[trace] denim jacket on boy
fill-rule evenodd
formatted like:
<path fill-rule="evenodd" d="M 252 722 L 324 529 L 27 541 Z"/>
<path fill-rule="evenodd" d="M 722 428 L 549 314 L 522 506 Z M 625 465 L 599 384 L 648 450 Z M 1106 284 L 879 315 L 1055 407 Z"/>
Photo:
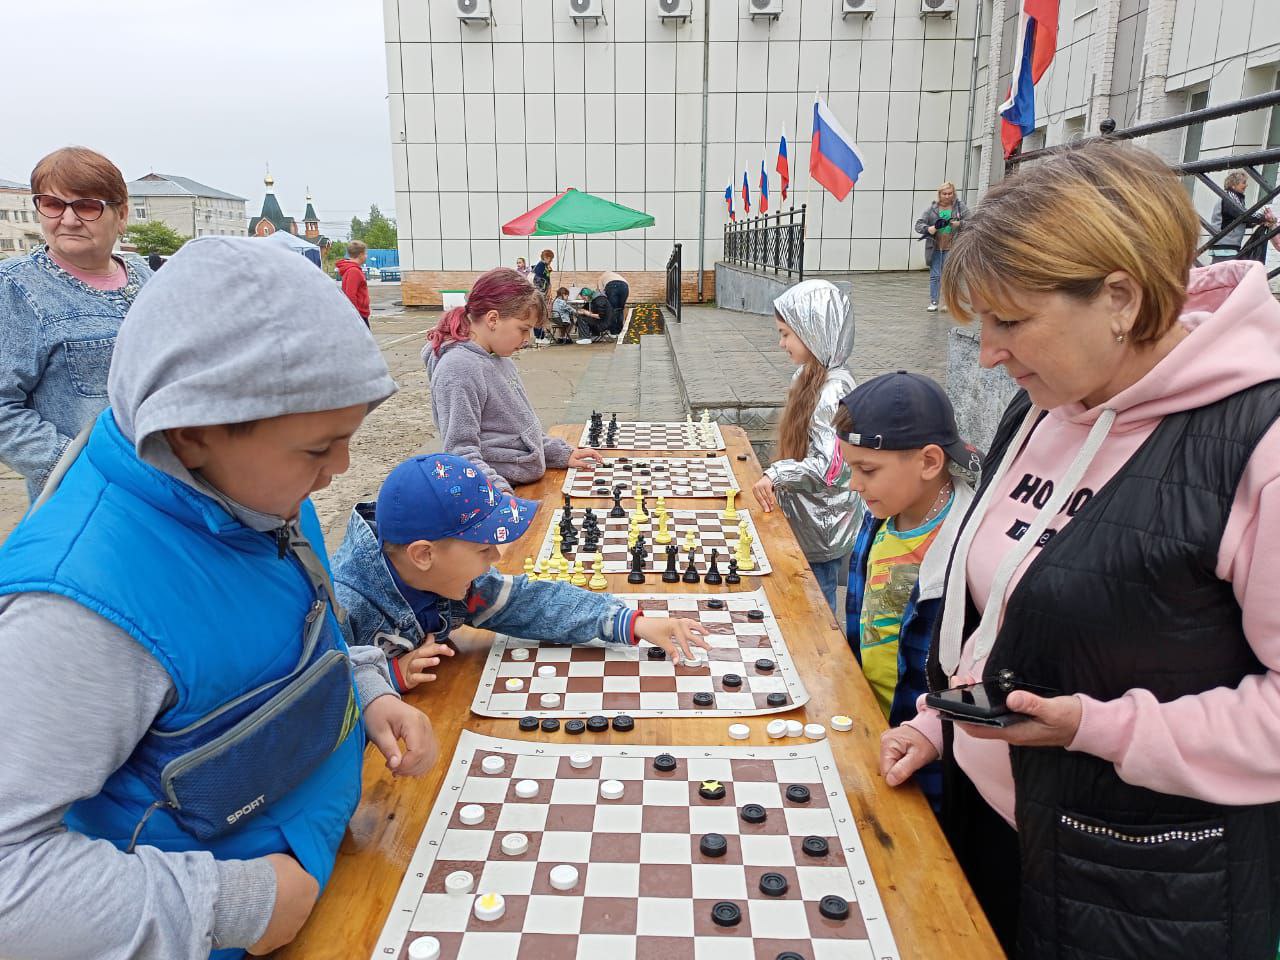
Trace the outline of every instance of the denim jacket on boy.
<path fill-rule="evenodd" d="M 953 475 L 954 495 L 946 516 L 920 566 L 919 575 L 903 613 L 898 643 L 898 677 L 888 719 L 891 728 L 916 717 L 918 699 L 928 691 L 926 664 L 936 621 L 941 609 L 948 563 L 954 543 L 974 496 L 972 487 L 961 477 Z M 885 522 L 866 512 L 850 560 L 846 609 L 846 635 L 855 657 L 861 663 L 860 638 L 861 615 L 870 553 L 877 533 Z M 916 773 L 915 780 L 936 809 L 941 795 L 941 768 L 935 761 Z"/>
<path fill-rule="evenodd" d="M 591 592 L 559 582 L 530 581 L 523 575 L 509 577 L 492 568 L 473 582 L 464 601 L 439 598 L 437 609 L 443 623 L 435 632 L 435 642 L 445 642 L 454 627 L 464 624 L 532 640 L 581 645 L 598 639 L 613 643 L 635 644 L 634 623 L 642 615 L 609 594 Z M 337 598 L 348 615 L 344 626 L 349 644 L 378 644 L 387 655 L 396 684 L 400 683 L 395 658 L 420 646 L 427 637 L 413 610 L 395 585 L 376 534 L 374 502 L 364 502 L 353 509 L 343 542 L 333 558 L 333 579 Z"/>
<path fill-rule="evenodd" d="M 0 261 L 0 460 L 25 477 L 29 498 L 35 499 L 68 443 L 107 406 L 107 378 L 118 328 L 144 282 L 153 274 L 138 257 L 122 257 L 128 277 L 125 287 L 111 291 L 96 290 L 66 272 L 52 260 L 45 247 L 38 247 L 28 256 Z"/>

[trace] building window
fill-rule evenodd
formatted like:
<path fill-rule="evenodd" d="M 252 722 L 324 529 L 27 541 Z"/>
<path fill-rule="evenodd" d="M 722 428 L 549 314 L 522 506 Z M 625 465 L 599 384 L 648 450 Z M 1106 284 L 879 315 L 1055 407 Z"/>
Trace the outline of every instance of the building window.
<path fill-rule="evenodd" d="M 134 209 L 134 215 L 136 220 L 147 220 L 147 212 L 145 206 L 139 206 Z"/>
<path fill-rule="evenodd" d="M 8 210 L 0 209 L 0 221 L 7 221 L 10 219 Z"/>
<path fill-rule="evenodd" d="M 15 249 L 14 241 L 11 239 L 0 239 L 0 250 L 6 250 L 11 251 Z"/>
<path fill-rule="evenodd" d="M 1272 106 L 1269 126 L 1264 148 L 1269 150 L 1280 148 L 1280 105 Z M 1277 178 L 1280 173 L 1280 162 L 1275 162 L 1264 165 L 1262 173 L 1265 182 L 1274 186 L 1277 182 Z M 1280 91 L 1280 73 L 1276 74 L 1275 89 Z"/>
<path fill-rule="evenodd" d="M 1199 159 L 1203 134 L 1204 123 L 1195 123 L 1186 128 L 1182 158 L 1182 163 L 1189 163 Z M 1191 112 L 1203 109 L 1208 106 L 1208 89 L 1189 93 L 1187 104 L 1187 111 Z M 1182 181 L 1189 192 L 1193 192 L 1196 182 L 1195 176 L 1185 176 Z"/>

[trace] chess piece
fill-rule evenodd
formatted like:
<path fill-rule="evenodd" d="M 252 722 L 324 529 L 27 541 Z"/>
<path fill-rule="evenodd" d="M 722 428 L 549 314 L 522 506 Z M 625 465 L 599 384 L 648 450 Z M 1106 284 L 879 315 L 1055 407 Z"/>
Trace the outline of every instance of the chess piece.
<path fill-rule="evenodd" d="M 671 543 L 673 538 L 668 528 L 668 515 L 665 509 L 658 513 L 659 527 L 655 537 L 655 543 L 665 545 Z"/>
<path fill-rule="evenodd" d="M 563 515 L 570 518 L 572 509 L 571 502 L 571 496 L 567 493 L 563 493 Z"/>
<path fill-rule="evenodd" d="M 704 582 L 710 585 L 718 585 L 722 583 L 722 576 L 719 571 L 717 566 L 718 550 L 713 548 L 710 555 L 709 568 L 704 577 Z"/>
<path fill-rule="evenodd" d="M 725 575 L 724 582 L 729 585 L 736 585 L 741 582 L 741 578 L 738 572 L 738 565 L 736 557 L 731 556 L 729 560 L 728 569 L 728 573 Z"/>
<path fill-rule="evenodd" d="M 677 547 L 673 544 L 666 546 L 666 558 L 667 564 L 662 576 L 663 582 L 670 583 L 680 582 L 680 575 L 677 568 L 678 556 L 678 552 Z"/>
<path fill-rule="evenodd" d="M 663 495 L 659 495 L 656 499 L 655 506 L 655 511 L 660 517 L 666 514 L 667 510 L 665 504 L 665 498 Z"/>
<path fill-rule="evenodd" d="M 551 571 L 554 572 L 558 563 L 564 556 L 562 552 L 562 535 L 560 529 L 556 528 L 553 532 L 553 550 L 550 558 L 552 565 Z"/>
<path fill-rule="evenodd" d="M 628 550 L 633 548 L 640 535 L 640 530 L 639 523 L 633 515 L 628 529 L 627 542 Z"/>
<path fill-rule="evenodd" d="M 723 519 L 729 521 L 739 520 L 735 505 L 735 497 L 741 492 L 736 488 L 731 488 L 726 492 L 727 505 L 725 510 L 722 515 Z"/>
<path fill-rule="evenodd" d="M 683 545 L 683 551 L 693 551 L 696 547 L 696 543 L 693 531 L 688 531 L 686 534 Z"/>
<path fill-rule="evenodd" d="M 586 576 L 582 559 L 579 557 L 575 559 L 571 581 L 574 586 L 583 587 L 587 585 L 588 580 Z"/>
<path fill-rule="evenodd" d="M 559 562 L 559 575 L 556 582 L 571 583 L 572 579 L 570 571 L 570 561 L 566 558 L 562 557 Z"/>
<path fill-rule="evenodd" d="M 598 552 L 594 555 L 593 569 L 593 573 L 588 583 L 589 588 L 594 591 L 601 591 L 606 590 L 608 586 L 608 582 L 603 572 L 603 555 Z"/>
<path fill-rule="evenodd" d="M 739 529 L 738 558 L 740 571 L 748 572 L 756 567 L 752 550 L 753 539 L 747 527 L 746 518 L 740 520 Z"/>
<path fill-rule="evenodd" d="M 697 551 L 689 549 L 688 563 L 681 579 L 685 583 L 698 583 L 701 579 L 696 566 L 695 555 Z"/>
<path fill-rule="evenodd" d="M 608 515 L 611 518 L 625 518 L 627 515 L 626 510 L 621 506 L 622 490 L 622 486 L 614 486 L 613 491 L 613 506 Z"/>
<path fill-rule="evenodd" d="M 598 519 L 591 507 L 586 508 L 581 528 L 582 532 L 587 533 L 598 528 Z"/>
<path fill-rule="evenodd" d="M 641 522 L 648 519 L 649 516 L 645 506 L 645 498 L 642 486 L 637 483 L 634 487 L 634 509 L 632 515 L 633 519 Z"/>
<path fill-rule="evenodd" d="M 524 564 L 524 571 L 527 581 L 532 582 L 536 582 L 538 576 L 535 574 L 534 561 L 532 557 L 526 557 Z"/>
<path fill-rule="evenodd" d="M 642 538 L 636 542 L 631 551 L 631 567 L 628 576 L 628 583 L 635 584 L 645 584 L 644 568 L 646 559 L 646 553 Z"/>
<path fill-rule="evenodd" d="M 539 580 L 546 579 L 541 560 L 537 560 L 534 565 L 533 572 L 534 570 L 534 579 Z"/>

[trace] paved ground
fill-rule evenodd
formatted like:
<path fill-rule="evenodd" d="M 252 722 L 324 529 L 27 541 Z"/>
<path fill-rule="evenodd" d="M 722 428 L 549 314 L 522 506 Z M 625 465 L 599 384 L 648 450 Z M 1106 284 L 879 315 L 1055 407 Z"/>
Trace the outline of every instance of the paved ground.
<path fill-rule="evenodd" d="M 667 337 L 644 337 L 642 345 L 561 346 L 522 350 L 515 359 L 538 415 L 546 425 L 585 418 L 594 407 L 648 419 L 682 418 L 686 392 L 695 409 L 739 408 L 761 414 L 754 433 L 763 445 L 772 425 L 768 418 L 782 405 L 792 368 L 778 348 L 771 318 L 696 306 L 684 308 L 684 322 Z M 440 448 L 431 417 L 429 391 L 420 354 L 426 330 L 438 320 L 438 313 L 400 308 L 398 284 L 374 284 L 371 290 L 374 306 L 372 329 L 401 391 L 372 413 L 353 442 L 351 469 L 314 498 L 331 548 L 340 538 L 352 503 L 374 496 L 385 472 L 405 457 Z M 852 278 L 857 327 L 853 369 L 859 380 L 889 370 L 906 367 L 945 380 L 947 315 L 926 313 L 927 279 L 922 273 L 866 275 Z M 26 509 L 26 498 L 20 477 L 0 467 L 0 539 L 7 535 Z"/>

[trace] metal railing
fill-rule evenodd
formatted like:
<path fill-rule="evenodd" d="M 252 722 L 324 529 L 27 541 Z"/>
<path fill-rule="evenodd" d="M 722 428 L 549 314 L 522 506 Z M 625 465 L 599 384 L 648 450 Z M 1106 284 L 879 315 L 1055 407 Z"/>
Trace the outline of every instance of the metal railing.
<path fill-rule="evenodd" d="M 723 233 L 723 258 L 725 262 L 761 270 L 771 270 L 776 274 L 784 274 L 790 279 L 794 274 L 799 281 L 804 279 L 806 205 L 802 204 L 801 208 L 747 218 L 726 224 Z"/>
<path fill-rule="evenodd" d="M 1258 198 L 1230 222 L 1216 225 L 1201 217 L 1200 224 L 1209 237 L 1197 249 L 1197 263 L 1206 252 L 1219 246 L 1223 238 L 1242 225 L 1255 229 L 1241 245 L 1240 258 L 1265 260 L 1265 248 L 1272 238 L 1280 234 L 1280 221 L 1268 226 L 1261 222 L 1261 213 L 1280 193 L 1280 182 L 1268 183 L 1259 169 L 1280 162 L 1280 146 L 1266 149 L 1174 164 L 1172 168 L 1182 176 L 1193 178 L 1207 187 L 1220 201 L 1228 200 L 1226 189 L 1209 178 L 1209 174 L 1240 169 L 1259 186 Z M 1209 121 L 1265 109 L 1280 109 L 1280 90 L 1279 90 L 1117 130 L 1113 119 L 1101 122 L 1099 135 L 1063 145 L 1040 149 L 1013 156 L 1006 160 L 1006 170 L 1011 171 L 1022 163 L 1047 158 L 1061 152 L 1099 141 L 1131 140 L 1154 134 L 1182 129 Z M 1270 278 L 1280 275 L 1279 267 L 1269 273 Z M 1233 208 L 1237 202 L 1230 197 Z"/>
<path fill-rule="evenodd" d="M 681 243 L 675 243 L 666 268 L 666 306 L 673 314 L 677 323 L 681 322 L 682 295 L 681 284 L 682 257 L 681 252 L 682 247 Z"/>

